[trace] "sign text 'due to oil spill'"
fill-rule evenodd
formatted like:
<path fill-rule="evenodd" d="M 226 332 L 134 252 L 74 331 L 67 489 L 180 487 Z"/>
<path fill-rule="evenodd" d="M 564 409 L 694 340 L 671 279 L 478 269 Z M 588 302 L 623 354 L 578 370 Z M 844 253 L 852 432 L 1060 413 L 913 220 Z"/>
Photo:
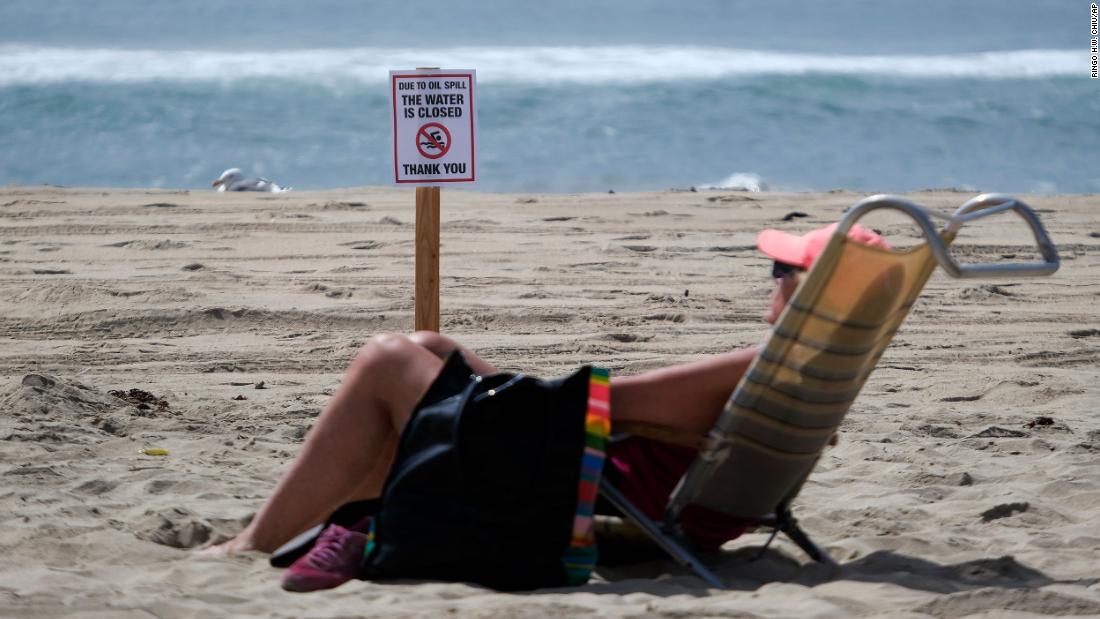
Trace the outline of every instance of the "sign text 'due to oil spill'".
<path fill-rule="evenodd" d="M 434 70 L 390 71 L 393 115 L 394 182 L 401 184 L 429 184 L 476 181 L 476 136 L 477 122 L 474 101 L 476 80 L 474 70 Z"/>

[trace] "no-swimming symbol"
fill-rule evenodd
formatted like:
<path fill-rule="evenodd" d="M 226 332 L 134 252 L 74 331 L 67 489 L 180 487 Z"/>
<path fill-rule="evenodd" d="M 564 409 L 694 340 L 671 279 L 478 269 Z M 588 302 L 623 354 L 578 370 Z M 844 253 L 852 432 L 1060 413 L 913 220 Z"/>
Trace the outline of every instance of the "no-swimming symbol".
<path fill-rule="evenodd" d="M 445 126 L 436 122 L 430 122 L 420 127 L 416 134 L 416 143 L 417 149 L 421 155 L 429 159 L 437 159 L 443 156 L 451 149 L 451 134 Z"/>

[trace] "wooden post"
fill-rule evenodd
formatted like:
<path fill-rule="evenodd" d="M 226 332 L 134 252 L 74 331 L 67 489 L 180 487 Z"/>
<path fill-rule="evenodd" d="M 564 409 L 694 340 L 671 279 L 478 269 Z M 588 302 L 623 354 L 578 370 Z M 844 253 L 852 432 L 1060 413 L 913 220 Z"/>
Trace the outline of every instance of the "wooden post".
<path fill-rule="evenodd" d="M 415 330 L 439 331 L 439 303 L 440 205 L 440 188 L 436 186 L 416 187 L 416 204 L 415 243 L 416 250 L 415 267 Z"/>
<path fill-rule="evenodd" d="M 416 249 L 415 268 L 415 312 L 414 327 L 416 331 L 426 330 L 439 332 L 439 310 L 440 188 L 436 186 L 416 187 L 416 204 L 415 245 Z M 417 67 L 417 70 L 438 70 L 438 67 Z"/>

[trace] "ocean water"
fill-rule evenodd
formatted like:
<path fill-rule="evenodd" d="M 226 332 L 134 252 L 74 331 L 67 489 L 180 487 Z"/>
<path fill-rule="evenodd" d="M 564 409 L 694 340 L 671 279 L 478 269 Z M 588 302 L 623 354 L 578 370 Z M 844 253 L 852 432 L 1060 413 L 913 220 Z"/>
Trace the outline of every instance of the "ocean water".
<path fill-rule="evenodd" d="M 203 189 L 228 166 L 301 189 L 388 184 L 392 179 L 387 71 L 425 66 L 478 70 L 479 190 L 552 192 L 645 190 L 693 186 L 740 186 L 752 189 L 901 191 L 935 187 L 1011 192 L 1100 192 L 1100 80 L 1089 80 L 1088 4 L 1074 1 L 932 0 L 925 2 L 711 0 L 696 2 L 570 0 L 533 6 L 500 0 L 446 3 L 260 0 L 180 3 L 157 0 L 41 1 L 5 0 L 0 9 L 0 183 Z"/>

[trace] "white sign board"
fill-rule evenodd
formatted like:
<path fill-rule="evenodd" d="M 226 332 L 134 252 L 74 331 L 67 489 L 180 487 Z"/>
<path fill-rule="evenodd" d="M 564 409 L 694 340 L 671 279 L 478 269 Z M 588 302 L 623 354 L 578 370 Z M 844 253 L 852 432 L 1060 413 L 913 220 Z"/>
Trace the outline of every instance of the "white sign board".
<path fill-rule="evenodd" d="M 472 182 L 476 181 L 476 109 L 474 105 L 475 71 L 471 70 L 434 70 L 390 71 L 393 118 L 393 134 L 395 183 L 435 185 L 441 183 Z"/>

